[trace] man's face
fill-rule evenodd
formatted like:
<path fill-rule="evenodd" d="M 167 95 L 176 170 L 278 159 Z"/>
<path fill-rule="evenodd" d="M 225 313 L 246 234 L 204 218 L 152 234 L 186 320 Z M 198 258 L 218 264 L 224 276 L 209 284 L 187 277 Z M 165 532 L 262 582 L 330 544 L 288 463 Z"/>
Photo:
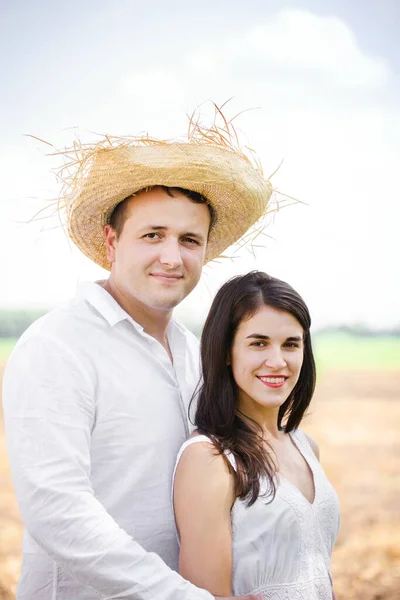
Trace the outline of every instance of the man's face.
<path fill-rule="evenodd" d="M 207 240 L 210 223 L 210 213 L 206 204 L 197 204 L 178 191 L 173 190 L 174 197 L 170 197 L 161 187 L 155 187 L 150 190 L 142 192 L 128 201 L 127 216 L 121 233 L 118 239 L 115 231 L 109 224 L 105 228 L 107 256 L 112 264 L 111 276 L 120 293 L 128 300 L 156 310 L 170 311 L 190 293 L 199 281 L 205 256 Z"/>

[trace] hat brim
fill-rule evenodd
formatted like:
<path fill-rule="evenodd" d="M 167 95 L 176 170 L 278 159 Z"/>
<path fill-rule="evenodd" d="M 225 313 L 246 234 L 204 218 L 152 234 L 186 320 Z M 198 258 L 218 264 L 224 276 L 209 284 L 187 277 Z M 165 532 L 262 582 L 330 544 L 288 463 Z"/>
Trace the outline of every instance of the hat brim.
<path fill-rule="evenodd" d="M 86 256 L 105 269 L 110 270 L 111 266 L 106 255 L 104 228 L 113 210 L 118 203 L 138 191 L 148 187 L 159 185 L 184 188 L 202 194 L 214 209 L 215 222 L 210 232 L 206 253 L 205 262 L 209 262 L 222 254 L 224 250 L 236 242 L 265 214 L 272 192 L 272 186 L 254 167 L 249 160 L 231 150 L 211 145 L 179 143 L 162 143 L 138 146 L 125 146 L 98 150 L 88 172 L 79 188 L 75 192 L 68 207 L 68 231 L 72 240 Z"/>

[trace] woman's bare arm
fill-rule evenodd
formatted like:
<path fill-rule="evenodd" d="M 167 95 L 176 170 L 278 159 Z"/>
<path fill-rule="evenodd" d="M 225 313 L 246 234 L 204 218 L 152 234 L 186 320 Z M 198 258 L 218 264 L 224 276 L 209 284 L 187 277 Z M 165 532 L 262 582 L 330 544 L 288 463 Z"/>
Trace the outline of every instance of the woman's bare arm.
<path fill-rule="evenodd" d="M 232 541 L 230 512 L 234 499 L 234 481 L 223 456 L 216 454 L 213 444 L 205 442 L 197 442 L 187 447 L 180 459 L 176 473 L 174 488 L 174 507 L 176 521 L 181 540 L 179 567 L 181 575 L 199 587 L 207 590 L 215 596 L 227 597 L 232 595 Z"/>

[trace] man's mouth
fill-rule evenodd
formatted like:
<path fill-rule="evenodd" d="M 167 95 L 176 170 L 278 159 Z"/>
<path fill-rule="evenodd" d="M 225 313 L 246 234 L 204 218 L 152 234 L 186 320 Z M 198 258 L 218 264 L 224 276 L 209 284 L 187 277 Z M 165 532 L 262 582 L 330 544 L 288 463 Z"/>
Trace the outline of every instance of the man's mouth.
<path fill-rule="evenodd" d="M 160 273 L 150 273 L 151 276 L 157 279 L 165 281 L 170 281 L 172 282 L 177 281 L 183 278 L 183 275 L 178 274 Z"/>

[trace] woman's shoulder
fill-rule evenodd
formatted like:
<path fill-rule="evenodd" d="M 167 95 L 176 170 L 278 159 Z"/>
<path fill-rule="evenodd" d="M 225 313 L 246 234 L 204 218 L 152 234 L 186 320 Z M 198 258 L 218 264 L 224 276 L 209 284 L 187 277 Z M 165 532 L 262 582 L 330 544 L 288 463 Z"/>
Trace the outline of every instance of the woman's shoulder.
<path fill-rule="evenodd" d="M 295 429 L 295 434 L 300 435 L 306 443 L 310 446 L 312 451 L 318 460 L 320 459 L 320 451 L 319 446 L 317 442 L 312 436 L 301 429 L 297 429 L 296 431 Z"/>
<path fill-rule="evenodd" d="M 217 458 L 215 459 L 221 458 L 221 453 L 218 449 L 218 445 L 213 437 L 201 433 L 195 430 L 191 435 L 182 445 L 178 454 L 178 460 L 180 464 L 184 460 L 187 462 L 195 462 L 199 465 L 204 462 L 206 463 L 215 462 L 211 459 Z"/>
<path fill-rule="evenodd" d="M 175 492 L 184 493 L 185 496 L 195 494 L 202 494 L 205 490 L 215 497 L 222 497 L 233 490 L 232 475 L 229 469 L 223 454 L 218 449 L 213 438 L 201 434 L 195 433 L 183 444 L 178 455 L 174 476 L 174 486 Z"/>

